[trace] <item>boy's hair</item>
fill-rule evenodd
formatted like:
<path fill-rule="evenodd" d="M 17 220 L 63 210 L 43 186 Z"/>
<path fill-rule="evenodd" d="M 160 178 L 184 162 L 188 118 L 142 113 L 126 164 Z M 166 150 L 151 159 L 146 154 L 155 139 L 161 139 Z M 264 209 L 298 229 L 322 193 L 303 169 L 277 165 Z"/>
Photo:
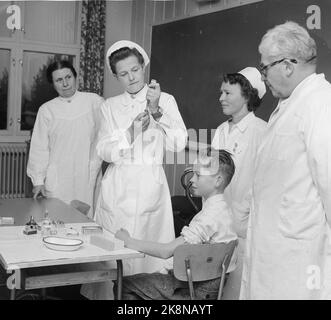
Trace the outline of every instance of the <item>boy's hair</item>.
<path fill-rule="evenodd" d="M 224 188 L 230 183 L 235 171 L 235 166 L 234 162 L 230 153 L 224 149 L 218 150 L 209 147 L 201 153 L 199 157 L 201 161 L 199 161 L 203 166 L 211 168 L 211 170 L 216 170 L 215 174 L 216 173 L 221 173 L 224 179 Z M 207 162 L 200 158 L 207 158 L 206 157 L 210 159 Z"/>

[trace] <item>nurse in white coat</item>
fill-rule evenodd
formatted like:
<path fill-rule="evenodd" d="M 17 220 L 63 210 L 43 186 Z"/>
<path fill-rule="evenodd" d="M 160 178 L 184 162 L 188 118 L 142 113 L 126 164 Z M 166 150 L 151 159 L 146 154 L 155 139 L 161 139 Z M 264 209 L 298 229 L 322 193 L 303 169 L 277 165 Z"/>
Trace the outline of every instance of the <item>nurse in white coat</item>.
<path fill-rule="evenodd" d="M 247 249 L 243 272 L 241 296 L 244 299 L 318 299 L 331 298 L 330 231 L 331 219 L 331 85 L 322 74 L 316 74 L 316 44 L 304 28 L 293 22 L 287 22 L 268 31 L 262 39 L 259 49 L 261 56 L 261 71 L 264 80 L 275 97 L 279 98 L 279 103 L 269 119 L 266 135 L 257 156 L 255 177 L 253 184 L 253 199 L 247 235 Z"/>
<path fill-rule="evenodd" d="M 96 221 L 110 231 L 115 232 L 121 228 L 127 229 L 137 239 L 168 243 L 175 238 L 174 231 L 173 217 L 170 194 L 165 174 L 162 166 L 164 150 L 181 151 L 186 146 L 187 134 L 186 129 L 180 114 L 174 97 L 160 90 L 160 86 L 155 80 L 148 86 L 144 81 L 145 66 L 149 63 L 149 59 L 143 48 L 131 41 L 119 41 L 112 45 L 107 52 L 107 62 L 111 72 L 121 84 L 124 90 L 123 94 L 107 99 L 102 106 L 102 123 L 98 138 L 97 149 L 98 154 L 102 159 L 110 164 L 103 178 L 96 213 Z M 128 275 L 137 273 L 162 271 L 165 266 L 165 260 L 151 257 L 123 261 L 124 274 Z"/>
<path fill-rule="evenodd" d="M 59 96 L 43 104 L 39 109 L 33 131 L 27 168 L 27 174 L 31 179 L 34 187 L 33 191 L 35 199 L 39 194 L 44 196 L 58 198 L 69 204 L 71 200 L 80 200 L 92 207 L 95 184 L 97 175 L 101 167 L 101 159 L 97 156 L 95 147 L 97 134 L 100 121 L 100 106 L 104 99 L 96 94 L 77 91 L 76 72 L 71 63 L 66 60 L 60 60 L 49 65 L 47 71 L 47 79 L 53 85 Z"/>
<path fill-rule="evenodd" d="M 242 268 L 249 211 L 251 189 L 257 152 L 265 133 L 266 125 L 265 121 L 255 116 L 254 111 L 259 107 L 262 98 L 266 92 L 266 88 L 259 71 L 253 67 L 248 67 L 236 73 L 228 74 L 224 75 L 220 91 L 221 91 L 220 102 L 223 113 L 231 118 L 227 121 L 222 123 L 216 130 L 212 143 L 213 149 L 225 149 L 232 153 L 236 168 L 235 173 L 229 185 L 225 190 L 224 197 L 232 211 L 234 223 L 234 228 L 238 235 L 239 243 L 237 250 L 238 255 L 237 267 L 235 271 L 230 274 L 224 292 L 224 299 L 239 299 Z"/>

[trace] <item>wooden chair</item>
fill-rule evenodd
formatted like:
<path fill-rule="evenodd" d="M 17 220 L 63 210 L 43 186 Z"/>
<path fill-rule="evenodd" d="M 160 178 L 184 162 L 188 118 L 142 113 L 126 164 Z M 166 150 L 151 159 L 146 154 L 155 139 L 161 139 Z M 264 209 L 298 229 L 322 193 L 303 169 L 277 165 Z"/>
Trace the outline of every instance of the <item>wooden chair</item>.
<path fill-rule="evenodd" d="M 224 284 L 226 272 L 235 248 L 238 242 L 236 239 L 226 244 L 224 243 L 184 245 L 182 245 L 176 248 L 174 254 L 174 274 L 177 279 L 183 281 L 188 281 L 190 294 L 190 299 L 195 300 L 194 283 L 196 281 L 205 281 L 220 278 L 220 282 L 217 300 L 221 300 Z"/>

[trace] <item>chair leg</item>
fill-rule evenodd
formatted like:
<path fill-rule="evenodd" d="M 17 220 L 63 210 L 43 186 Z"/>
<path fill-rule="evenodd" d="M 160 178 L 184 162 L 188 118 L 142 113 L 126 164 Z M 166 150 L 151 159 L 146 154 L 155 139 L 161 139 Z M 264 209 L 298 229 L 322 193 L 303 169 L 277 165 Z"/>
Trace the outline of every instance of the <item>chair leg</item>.
<path fill-rule="evenodd" d="M 16 294 L 16 290 L 17 289 L 13 288 L 11 289 L 10 290 L 10 300 L 15 300 Z"/>
<path fill-rule="evenodd" d="M 123 271 L 123 267 L 122 260 L 116 260 L 117 264 L 117 300 L 122 300 L 122 287 Z"/>
<path fill-rule="evenodd" d="M 190 265 L 190 261 L 189 259 L 185 259 L 186 272 L 189 286 L 190 296 L 191 300 L 195 300 L 195 294 L 193 285 L 192 276 Z"/>
<path fill-rule="evenodd" d="M 46 300 L 47 298 L 46 288 L 42 288 L 41 291 L 41 298 L 42 300 Z"/>
<path fill-rule="evenodd" d="M 225 264 L 226 261 L 228 256 L 226 255 L 223 261 L 222 266 L 222 271 L 220 283 L 219 288 L 217 299 L 217 300 L 221 300 L 223 290 L 224 286 L 225 276 L 226 271 Z"/>

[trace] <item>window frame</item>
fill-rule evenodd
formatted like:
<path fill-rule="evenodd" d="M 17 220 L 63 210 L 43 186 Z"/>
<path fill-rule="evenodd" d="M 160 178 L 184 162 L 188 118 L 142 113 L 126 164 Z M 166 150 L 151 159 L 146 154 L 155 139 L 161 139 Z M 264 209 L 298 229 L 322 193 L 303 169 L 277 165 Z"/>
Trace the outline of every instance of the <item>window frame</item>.
<path fill-rule="evenodd" d="M 0 49 L 10 50 L 9 80 L 8 87 L 7 110 L 7 130 L 0 130 L 0 143 L 5 142 L 20 143 L 28 141 L 30 136 L 30 131 L 20 129 L 21 125 L 21 111 L 23 72 L 23 56 L 25 51 L 49 54 L 61 54 L 73 56 L 75 69 L 79 75 L 80 51 L 81 27 L 81 13 L 82 5 L 80 1 L 71 1 L 76 7 L 75 25 L 76 29 L 75 43 L 71 44 L 44 42 L 24 39 L 24 20 L 26 9 L 26 3 L 21 1 L 17 2 L 16 1 L 11 3 L 19 6 L 21 10 L 22 30 L 16 30 L 11 33 L 11 37 L 0 37 Z"/>

